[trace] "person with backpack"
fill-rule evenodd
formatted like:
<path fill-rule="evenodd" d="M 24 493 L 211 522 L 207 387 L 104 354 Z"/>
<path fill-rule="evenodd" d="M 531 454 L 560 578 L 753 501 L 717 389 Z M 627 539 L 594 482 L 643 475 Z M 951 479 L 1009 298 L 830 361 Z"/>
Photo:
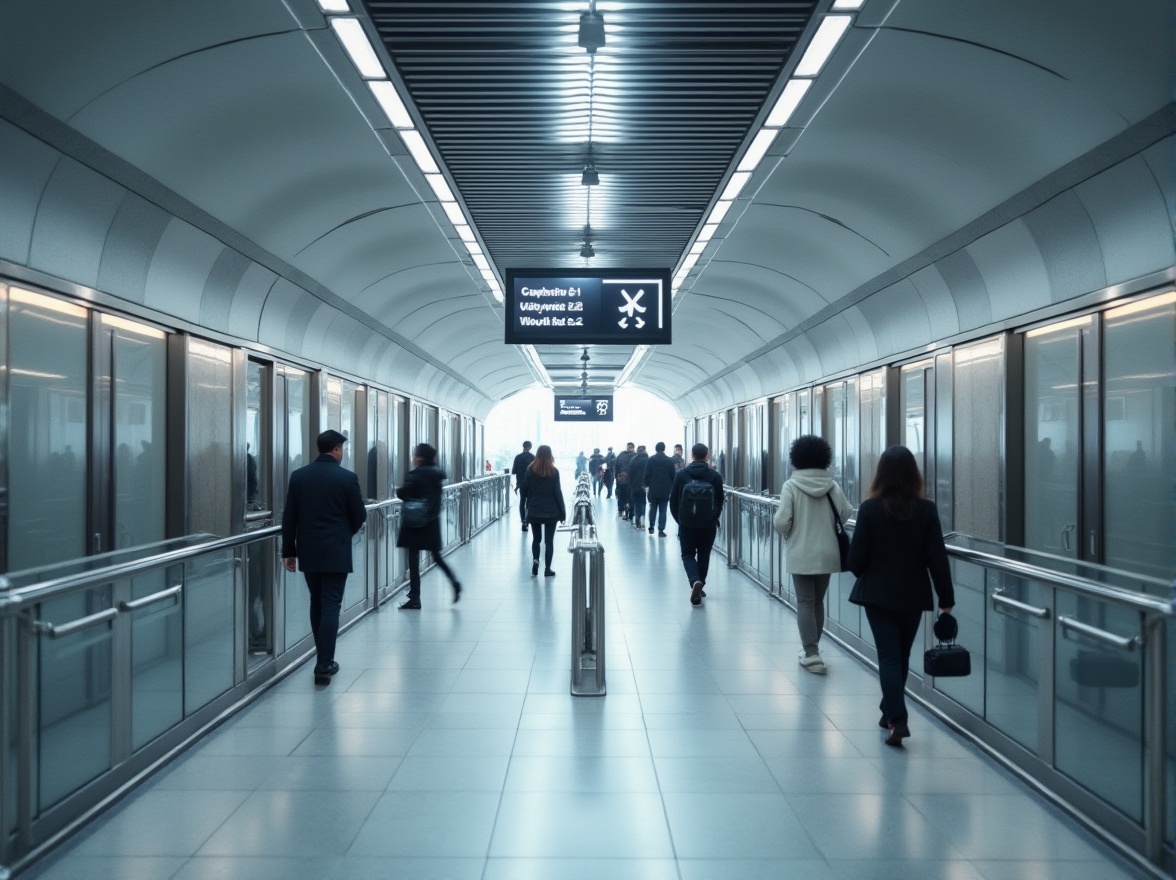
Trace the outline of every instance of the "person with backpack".
<path fill-rule="evenodd" d="M 697 443 L 692 447 L 692 462 L 676 474 L 670 496 L 670 513 L 679 526 L 679 540 L 684 567 L 691 587 L 690 603 L 695 607 L 701 606 L 711 553 L 724 500 L 722 477 L 706 463 L 709 450 L 705 444 Z"/>

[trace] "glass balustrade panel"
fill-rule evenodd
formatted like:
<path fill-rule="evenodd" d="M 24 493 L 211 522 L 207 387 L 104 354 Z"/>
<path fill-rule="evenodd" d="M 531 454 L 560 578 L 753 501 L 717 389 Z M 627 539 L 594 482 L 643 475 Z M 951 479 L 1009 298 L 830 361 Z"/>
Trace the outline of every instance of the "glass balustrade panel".
<path fill-rule="evenodd" d="M 137 749 L 180 722 L 183 717 L 183 605 L 175 600 L 165 600 L 132 612 L 131 726 L 133 747 Z M 182 584 L 183 568 L 177 567 L 145 573 L 132 581 L 132 599 L 140 599 Z"/>
<path fill-rule="evenodd" d="M 236 561 L 233 551 L 227 550 L 203 555 L 186 563 L 184 599 L 184 668 L 185 714 L 189 716 L 229 689 L 234 685 L 235 613 L 235 593 Z"/>

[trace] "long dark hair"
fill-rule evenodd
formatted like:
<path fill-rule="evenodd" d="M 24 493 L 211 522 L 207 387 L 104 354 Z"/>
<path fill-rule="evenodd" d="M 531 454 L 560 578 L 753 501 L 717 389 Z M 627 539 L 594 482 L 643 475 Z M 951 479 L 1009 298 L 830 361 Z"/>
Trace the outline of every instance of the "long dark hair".
<path fill-rule="evenodd" d="M 534 460 L 529 467 L 537 476 L 544 477 L 549 477 L 555 474 L 556 470 L 554 463 L 552 451 L 549 445 L 540 445 L 536 451 Z"/>
<path fill-rule="evenodd" d="M 924 497 L 924 482 L 913 454 L 905 446 L 897 445 L 889 448 L 880 456 L 874 478 L 867 497 L 881 501 L 887 514 L 902 520 L 910 520 L 914 514 L 917 502 Z"/>

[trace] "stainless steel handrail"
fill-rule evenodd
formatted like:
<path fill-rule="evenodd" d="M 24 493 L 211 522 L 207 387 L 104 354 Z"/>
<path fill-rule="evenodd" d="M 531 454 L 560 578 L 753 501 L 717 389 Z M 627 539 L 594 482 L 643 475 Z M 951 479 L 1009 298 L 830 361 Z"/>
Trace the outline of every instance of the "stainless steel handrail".
<path fill-rule="evenodd" d="M 998 590 L 992 594 L 992 600 L 994 607 L 998 608 L 1003 607 L 1018 612 L 1042 619 L 1049 619 L 1051 613 L 1049 609 L 1030 605 L 1010 598 L 1002 595 L 1002 591 Z"/>
<path fill-rule="evenodd" d="M 1130 652 L 1143 645 L 1143 638 L 1139 636 L 1129 637 L 1121 636 L 1068 617 L 1059 615 L 1057 621 L 1065 635 L 1072 631 L 1099 643 L 1114 648 Z"/>
<path fill-rule="evenodd" d="M 59 626 L 46 621 L 34 621 L 33 626 L 33 632 L 47 635 L 51 638 L 61 638 L 75 633 L 113 620 L 120 611 L 116 608 L 110 608 Z"/>
<path fill-rule="evenodd" d="M 139 599 L 119 602 L 119 611 L 132 612 L 170 599 L 178 604 L 181 598 L 183 587 L 182 583 Z"/>

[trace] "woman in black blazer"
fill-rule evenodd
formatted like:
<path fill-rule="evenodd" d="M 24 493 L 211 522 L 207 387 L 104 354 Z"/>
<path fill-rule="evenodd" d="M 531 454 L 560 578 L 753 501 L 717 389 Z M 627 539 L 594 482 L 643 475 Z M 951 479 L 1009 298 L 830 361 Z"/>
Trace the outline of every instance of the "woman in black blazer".
<path fill-rule="evenodd" d="M 933 610 L 932 582 L 939 601 L 940 613 L 949 613 L 954 605 L 954 591 L 936 504 L 923 497 L 923 481 L 911 451 L 902 446 L 892 446 L 882 454 L 867 498 L 859 508 L 849 554 L 849 568 L 858 576 L 849 601 L 864 606 L 877 651 L 882 698 L 880 726 L 888 728 L 887 745 L 902 746 L 902 739 L 910 736 L 904 694 L 910 655 L 923 612 Z"/>
<path fill-rule="evenodd" d="M 559 473 L 555 467 L 550 446 L 540 445 L 536 452 L 534 461 L 528 466 L 523 478 L 520 494 L 526 505 L 526 517 L 533 530 L 532 547 L 532 577 L 538 574 L 540 543 L 545 538 L 545 576 L 554 576 L 555 572 L 551 568 L 554 550 L 554 536 L 557 522 L 561 523 L 567 520 Z"/>
<path fill-rule="evenodd" d="M 441 510 L 442 486 L 447 474 L 436 465 L 437 449 L 423 442 L 413 449 L 413 470 L 406 475 L 405 483 L 395 491 L 401 500 L 423 500 L 427 502 L 429 513 L 428 522 L 422 527 L 410 527 L 402 523 L 396 545 L 406 549 L 409 574 L 409 589 L 405 602 L 398 606 L 400 610 L 417 610 L 421 609 L 420 592 L 420 551 L 428 551 L 433 561 L 452 583 L 454 603 L 460 599 L 461 584 L 441 556 L 442 539 L 439 518 Z"/>

